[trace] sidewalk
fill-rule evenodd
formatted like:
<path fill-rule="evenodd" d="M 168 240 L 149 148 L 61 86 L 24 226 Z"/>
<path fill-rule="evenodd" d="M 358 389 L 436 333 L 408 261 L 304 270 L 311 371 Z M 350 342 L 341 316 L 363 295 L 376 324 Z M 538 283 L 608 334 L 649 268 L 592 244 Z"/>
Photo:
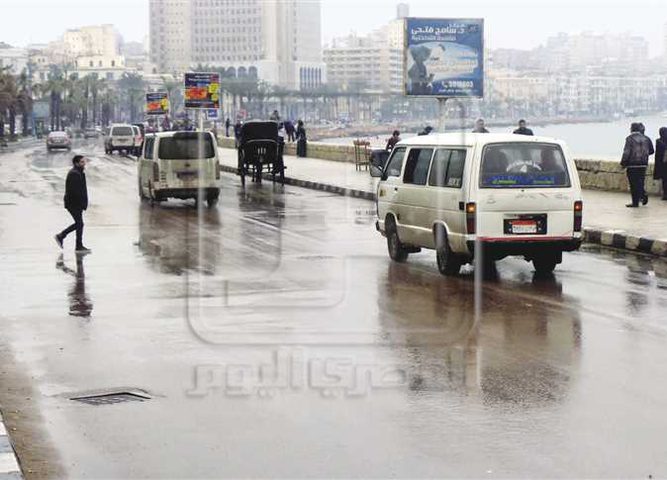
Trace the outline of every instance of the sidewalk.
<path fill-rule="evenodd" d="M 1 416 L 0 417 L 0 479 L 19 479 L 23 478 L 13 448 L 11 444 Z"/>
<path fill-rule="evenodd" d="M 649 205 L 632 210 L 624 206 L 630 201 L 629 193 L 608 192 L 593 190 L 584 190 L 584 224 L 586 241 L 593 243 L 663 256 L 667 256 L 667 201 L 661 201 L 659 197 L 650 196 Z M 371 177 L 366 170 L 356 171 L 353 163 L 284 156 L 286 168 L 286 183 L 293 185 L 374 200 L 377 180 Z M 237 166 L 236 150 L 220 148 L 222 171 L 235 173 Z"/>

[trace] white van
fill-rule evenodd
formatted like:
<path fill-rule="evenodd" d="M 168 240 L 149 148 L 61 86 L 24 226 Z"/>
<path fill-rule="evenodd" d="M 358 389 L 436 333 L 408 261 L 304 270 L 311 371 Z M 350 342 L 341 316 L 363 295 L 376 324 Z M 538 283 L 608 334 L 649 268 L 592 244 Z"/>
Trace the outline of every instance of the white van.
<path fill-rule="evenodd" d="M 145 136 L 143 152 L 138 162 L 138 190 L 140 198 L 148 199 L 152 202 L 163 201 L 169 198 L 186 199 L 190 198 L 207 200 L 209 208 L 217 203 L 219 196 L 220 165 L 216 140 L 210 132 L 184 132 L 164 132 Z"/>
<path fill-rule="evenodd" d="M 109 133 L 105 139 L 105 154 L 112 154 L 114 150 L 128 154 L 134 150 L 135 134 L 132 125 L 128 124 L 113 124 L 110 128 Z"/>
<path fill-rule="evenodd" d="M 576 166 L 563 142 L 551 138 L 503 134 L 450 133 L 415 137 L 399 142 L 395 147 L 383 170 L 372 168 L 371 175 L 380 177 L 377 193 L 377 229 L 386 237 L 390 256 L 395 261 L 405 261 L 409 253 L 418 252 L 422 248 L 435 249 L 439 271 L 446 275 L 457 274 L 463 264 L 472 262 L 476 254 L 481 254 L 484 266 L 510 255 L 519 255 L 532 262 L 537 273 L 550 273 L 562 260 L 562 252 L 577 250 L 582 242 L 582 197 Z"/>

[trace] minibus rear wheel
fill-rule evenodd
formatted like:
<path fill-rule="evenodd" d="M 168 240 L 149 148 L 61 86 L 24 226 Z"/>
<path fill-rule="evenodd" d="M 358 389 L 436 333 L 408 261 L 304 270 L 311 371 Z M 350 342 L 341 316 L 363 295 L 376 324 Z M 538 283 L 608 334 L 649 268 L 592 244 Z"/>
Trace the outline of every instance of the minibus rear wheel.
<path fill-rule="evenodd" d="M 408 251 L 400 241 L 394 219 L 392 216 L 388 216 L 386 222 L 386 231 L 388 250 L 391 259 L 397 262 L 406 262 L 408 255 Z"/>
<path fill-rule="evenodd" d="M 537 274 L 539 275 L 552 274 L 557 264 L 559 263 L 556 255 L 548 255 L 543 255 L 537 256 L 532 259 L 533 265 Z"/>
<path fill-rule="evenodd" d="M 436 257 L 438 268 L 441 274 L 448 276 L 458 275 L 460 271 L 463 262 L 460 256 L 455 254 L 450 248 L 446 231 L 444 227 L 440 226 L 435 229 L 436 245 Z"/>

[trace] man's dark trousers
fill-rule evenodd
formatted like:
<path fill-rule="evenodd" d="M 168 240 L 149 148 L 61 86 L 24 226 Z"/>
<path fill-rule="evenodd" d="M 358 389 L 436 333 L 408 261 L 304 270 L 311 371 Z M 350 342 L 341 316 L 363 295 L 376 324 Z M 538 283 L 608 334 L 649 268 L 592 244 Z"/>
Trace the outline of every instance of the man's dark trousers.
<path fill-rule="evenodd" d="M 632 167 L 627 169 L 627 177 L 629 182 L 633 205 L 638 206 L 645 196 L 645 185 L 646 167 Z"/>
<path fill-rule="evenodd" d="M 60 238 L 64 240 L 67 235 L 72 232 L 76 230 L 76 249 L 83 248 L 83 241 L 82 243 L 83 231 L 84 225 L 82 216 L 83 210 L 79 209 L 67 209 L 70 214 L 74 220 L 74 223 L 61 232 Z"/>

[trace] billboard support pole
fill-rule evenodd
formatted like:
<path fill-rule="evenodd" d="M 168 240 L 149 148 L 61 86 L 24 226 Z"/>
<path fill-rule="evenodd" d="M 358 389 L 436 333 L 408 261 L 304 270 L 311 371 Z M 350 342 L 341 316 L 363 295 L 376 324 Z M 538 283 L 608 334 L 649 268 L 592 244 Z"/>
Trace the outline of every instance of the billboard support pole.
<path fill-rule="evenodd" d="M 439 110 L 438 121 L 438 133 L 445 133 L 446 129 L 446 103 L 449 97 L 437 97 Z"/>

